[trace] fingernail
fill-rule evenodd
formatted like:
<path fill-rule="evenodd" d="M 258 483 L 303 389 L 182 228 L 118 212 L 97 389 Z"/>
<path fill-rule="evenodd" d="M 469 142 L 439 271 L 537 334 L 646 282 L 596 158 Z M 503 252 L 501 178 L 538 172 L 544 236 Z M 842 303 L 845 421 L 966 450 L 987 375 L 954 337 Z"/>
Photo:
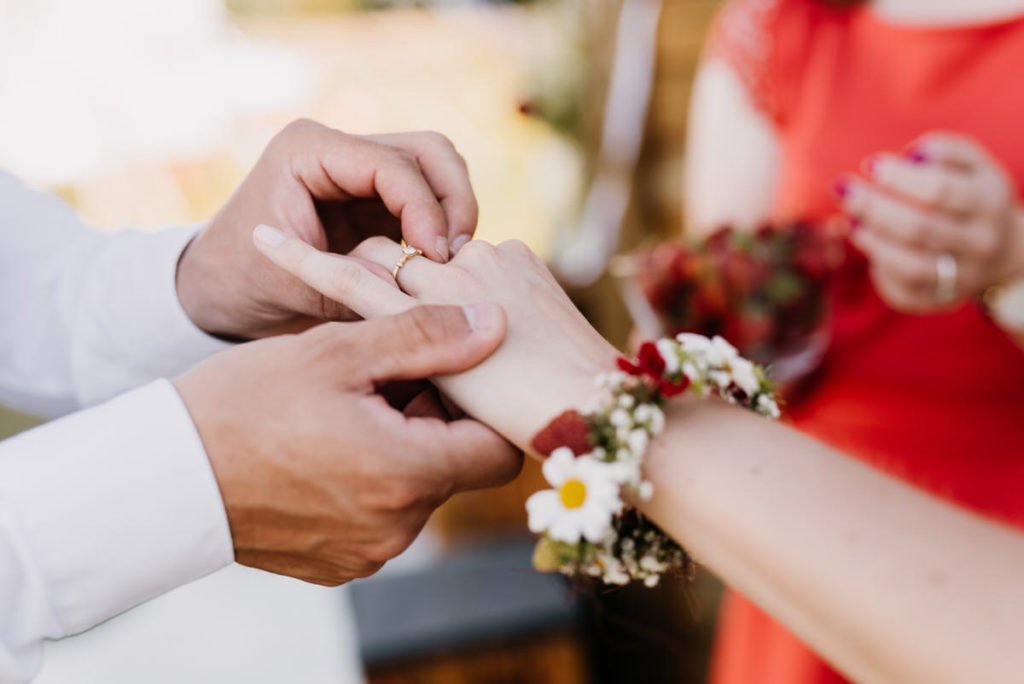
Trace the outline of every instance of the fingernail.
<path fill-rule="evenodd" d="M 459 235 L 452 241 L 451 246 L 451 251 L 453 255 L 458 253 L 458 252 L 464 245 L 470 241 L 470 236 L 466 235 Z"/>
<path fill-rule="evenodd" d="M 909 161 L 916 164 L 921 164 L 928 161 L 928 157 L 925 152 L 918 148 L 914 147 L 905 152 L 904 157 Z"/>
<path fill-rule="evenodd" d="M 862 226 L 862 220 L 858 217 L 855 216 L 850 218 L 849 223 L 851 233 L 856 233 Z"/>
<path fill-rule="evenodd" d="M 879 157 L 876 155 L 872 155 L 863 160 L 861 167 L 865 174 L 870 175 L 874 175 L 878 169 L 879 161 Z"/>
<path fill-rule="evenodd" d="M 836 181 L 833 188 L 836 195 L 837 195 L 841 198 L 845 198 L 848 194 L 850 189 L 850 183 L 846 178 L 841 178 Z"/>
<path fill-rule="evenodd" d="M 499 323 L 499 313 L 498 308 L 495 304 L 482 303 L 478 303 L 463 307 L 465 315 L 469 324 L 471 331 L 476 332 L 487 332 L 494 329 Z"/>
<path fill-rule="evenodd" d="M 449 244 L 447 238 L 443 236 L 438 236 L 435 240 L 435 250 L 442 262 L 447 262 L 449 255 Z"/>
<path fill-rule="evenodd" d="M 283 232 L 276 228 L 265 224 L 260 224 L 254 229 L 253 234 L 254 239 L 268 247 L 275 248 L 279 246 L 286 240 L 286 236 Z"/>

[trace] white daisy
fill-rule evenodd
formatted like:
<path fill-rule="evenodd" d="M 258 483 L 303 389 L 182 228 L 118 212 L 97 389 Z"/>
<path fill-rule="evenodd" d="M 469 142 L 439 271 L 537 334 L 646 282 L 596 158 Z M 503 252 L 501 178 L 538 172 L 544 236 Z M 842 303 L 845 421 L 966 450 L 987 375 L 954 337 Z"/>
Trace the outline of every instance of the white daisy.
<path fill-rule="evenodd" d="M 578 543 L 582 538 L 597 544 L 610 533 L 612 516 L 621 510 L 623 504 L 619 495 L 619 486 L 612 468 L 588 455 L 576 457 L 568 448 L 561 447 L 553 451 L 542 467 L 544 476 L 553 489 L 537 492 L 529 498 L 526 505 L 529 516 L 529 529 L 535 533 L 546 533 L 551 539 L 571 544 Z"/>
<path fill-rule="evenodd" d="M 719 361 L 713 365 L 723 366 L 728 364 L 739 357 L 738 350 L 726 340 L 720 336 L 715 336 L 712 340 L 711 345 L 712 349 L 717 353 Z"/>
<path fill-rule="evenodd" d="M 677 345 L 670 340 L 664 338 L 656 341 L 656 347 L 661 357 L 665 363 L 667 373 L 671 375 L 676 373 L 680 368 L 680 360 L 677 349 Z"/>
<path fill-rule="evenodd" d="M 680 333 L 676 338 L 677 340 L 685 350 L 695 353 L 703 353 L 709 351 L 712 347 L 712 341 L 705 336 L 692 333 Z"/>
<path fill-rule="evenodd" d="M 749 361 L 741 357 L 737 357 L 731 361 L 730 367 L 733 380 L 748 396 L 753 396 L 760 389 L 760 381 L 755 371 L 755 366 Z"/>
<path fill-rule="evenodd" d="M 758 412 L 771 418 L 776 419 L 780 417 L 780 411 L 776 402 L 772 396 L 765 394 L 763 394 L 758 397 L 756 407 Z"/>
<path fill-rule="evenodd" d="M 646 453 L 649 443 L 649 435 L 644 429 L 634 429 L 629 434 L 627 441 L 628 447 L 635 457 L 641 457 Z"/>

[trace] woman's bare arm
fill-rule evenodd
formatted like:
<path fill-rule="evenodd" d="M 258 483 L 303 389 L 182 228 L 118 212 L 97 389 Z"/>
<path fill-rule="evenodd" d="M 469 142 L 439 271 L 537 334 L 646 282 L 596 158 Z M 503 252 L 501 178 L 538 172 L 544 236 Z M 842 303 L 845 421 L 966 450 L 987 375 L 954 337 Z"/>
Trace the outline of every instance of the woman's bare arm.
<path fill-rule="evenodd" d="M 789 429 L 717 402 L 683 402 L 672 407 L 668 427 L 648 457 L 648 472 L 657 492 L 645 510 L 707 566 L 810 644 L 847 675 L 864 682 L 1019 682 L 1024 658 L 1024 534 L 942 502 Z"/>
<path fill-rule="evenodd" d="M 696 235 L 703 235 L 726 223 L 740 227 L 757 225 L 769 216 L 777 186 L 778 166 L 778 141 L 775 129 L 769 118 L 757 109 L 741 80 L 732 68 L 722 60 L 708 59 L 702 63 L 696 74 L 688 120 L 684 189 L 684 205 L 688 231 Z"/>
<path fill-rule="evenodd" d="M 1019 682 L 1024 640 L 1024 535 L 942 503 L 791 430 L 717 401 L 682 401 L 671 404 L 667 430 L 651 447 L 648 474 L 655 485 L 655 498 L 643 508 L 702 562 L 817 649 L 848 675 L 865 682 Z M 416 258 L 401 270 L 402 306 L 424 303 L 466 304 L 478 301 L 499 302 L 509 320 L 506 341 L 493 356 L 468 372 L 436 379 L 443 391 L 476 418 L 525 449 L 537 431 L 564 409 L 585 406 L 597 375 L 614 367 L 615 351 L 580 315 L 542 263 L 519 242 L 493 246 L 471 241 L 447 266 Z M 368 296 L 379 279 L 354 260 L 323 254 L 292 238 L 275 248 L 261 247 L 270 259 L 317 289 L 371 319 L 390 311 L 380 297 Z M 352 253 L 382 266 L 394 265 L 403 253 L 397 244 L 373 238 Z"/>

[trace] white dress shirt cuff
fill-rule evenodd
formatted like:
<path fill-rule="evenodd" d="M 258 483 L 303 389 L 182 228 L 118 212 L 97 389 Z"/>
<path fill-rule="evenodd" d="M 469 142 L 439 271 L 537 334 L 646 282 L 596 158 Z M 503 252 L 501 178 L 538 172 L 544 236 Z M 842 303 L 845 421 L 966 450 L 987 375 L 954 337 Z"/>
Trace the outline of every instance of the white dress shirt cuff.
<path fill-rule="evenodd" d="M 0 443 L 0 502 L 25 542 L 51 598 L 51 609 L 60 624 L 60 636 L 79 632 L 151 598 L 226 566 L 234 560 L 231 536 L 219 489 L 200 439 L 183 402 L 170 382 L 163 379 L 95 407 Z"/>
<path fill-rule="evenodd" d="M 149 234 L 130 231 L 114 235 L 98 257 L 100 261 L 88 286 L 86 316 L 80 317 L 75 369 L 90 377 L 80 377 L 77 384 L 86 395 L 78 397 L 83 405 L 88 405 L 160 377 L 169 377 L 184 371 L 199 361 L 230 346 L 227 342 L 209 335 L 195 326 L 183 309 L 177 295 L 176 281 L 177 265 L 183 251 L 197 231 L 195 227 L 180 227 Z"/>

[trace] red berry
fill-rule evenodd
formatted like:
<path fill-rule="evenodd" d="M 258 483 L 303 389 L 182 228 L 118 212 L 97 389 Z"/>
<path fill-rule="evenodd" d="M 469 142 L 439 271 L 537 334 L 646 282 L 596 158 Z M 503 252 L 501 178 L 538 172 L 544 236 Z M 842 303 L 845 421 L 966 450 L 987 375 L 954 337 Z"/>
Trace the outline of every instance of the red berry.
<path fill-rule="evenodd" d="M 590 425 L 584 416 L 575 410 L 567 410 L 554 419 L 533 438 L 531 445 L 535 451 L 545 457 L 549 456 L 556 448 L 567 447 L 577 456 L 587 453 L 593 449 L 590 439 Z"/>

